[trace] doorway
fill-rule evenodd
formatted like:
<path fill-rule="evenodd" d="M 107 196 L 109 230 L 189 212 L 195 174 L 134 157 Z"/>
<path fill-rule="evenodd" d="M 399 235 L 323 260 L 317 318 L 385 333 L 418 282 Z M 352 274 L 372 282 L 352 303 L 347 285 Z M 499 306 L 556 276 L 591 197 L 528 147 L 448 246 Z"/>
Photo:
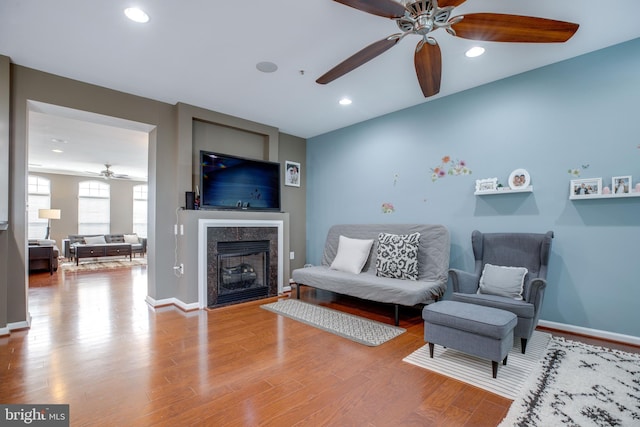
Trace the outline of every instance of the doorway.
<path fill-rule="evenodd" d="M 153 141 L 151 135 L 156 126 L 35 101 L 28 101 L 28 127 L 27 144 L 28 174 L 49 182 L 48 208 L 59 210 L 59 218 L 47 220 L 50 227 L 49 239 L 54 240 L 61 256 L 65 256 L 64 239 L 71 234 L 89 234 L 92 220 L 83 215 L 81 207 L 86 205 L 88 199 L 81 205 L 80 189 L 83 184 L 94 182 L 109 189 L 108 199 L 99 200 L 103 206 L 109 206 L 108 213 L 97 221 L 103 225 L 104 233 L 135 234 L 148 239 L 153 227 L 142 228 L 140 210 L 144 208 L 144 217 L 149 220 L 149 198 L 141 203 L 141 193 L 150 194 L 146 191 L 140 191 L 141 187 L 152 188 L 149 184 L 149 150 Z M 26 230 L 29 240 L 40 239 L 41 229 L 35 226 L 38 222 L 36 206 L 29 206 L 27 210 L 28 217 Z M 27 183 L 27 202 L 32 197 Z"/>

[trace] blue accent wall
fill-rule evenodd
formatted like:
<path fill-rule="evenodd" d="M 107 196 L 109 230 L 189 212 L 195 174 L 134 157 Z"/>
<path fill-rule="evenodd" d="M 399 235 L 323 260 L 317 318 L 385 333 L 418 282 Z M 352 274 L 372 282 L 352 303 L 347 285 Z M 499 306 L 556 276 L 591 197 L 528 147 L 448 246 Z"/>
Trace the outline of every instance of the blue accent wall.
<path fill-rule="evenodd" d="M 612 176 L 632 175 L 634 187 L 640 180 L 640 38 L 619 45 L 436 100 L 309 139 L 307 143 L 307 263 L 320 264 L 327 229 L 335 223 L 443 223 L 451 232 L 451 267 L 471 270 L 473 263 L 469 236 L 475 228 L 483 232 L 555 232 L 546 293 L 541 319 L 626 335 L 640 337 L 640 198 L 569 201 L 569 188 L 574 168 L 580 179 L 601 177 L 610 188 Z M 505 186 L 512 171 L 522 167 L 529 172 L 534 192 L 474 197 L 475 179 L 496 177 Z M 433 169 L 442 166 L 445 175 L 432 181 Z M 461 160 L 471 173 L 455 175 Z M 382 203 L 393 204 L 394 213 L 383 213 Z M 450 162 L 443 164 L 444 156 L 450 156 Z"/>

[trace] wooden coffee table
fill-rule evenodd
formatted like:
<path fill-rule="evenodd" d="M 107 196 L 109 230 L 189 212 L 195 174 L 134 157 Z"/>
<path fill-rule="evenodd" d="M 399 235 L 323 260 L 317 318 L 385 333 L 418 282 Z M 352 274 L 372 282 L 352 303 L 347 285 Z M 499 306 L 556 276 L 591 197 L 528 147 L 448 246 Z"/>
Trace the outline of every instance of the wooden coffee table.
<path fill-rule="evenodd" d="M 116 244 L 94 245 L 76 245 L 75 249 L 76 265 L 79 265 L 79 260 L 82 258 L 95 258 L 109 256 L 128 256 L 131 262 L 132 256 L 131 244 L 125 243 L 118 243 Z"/>

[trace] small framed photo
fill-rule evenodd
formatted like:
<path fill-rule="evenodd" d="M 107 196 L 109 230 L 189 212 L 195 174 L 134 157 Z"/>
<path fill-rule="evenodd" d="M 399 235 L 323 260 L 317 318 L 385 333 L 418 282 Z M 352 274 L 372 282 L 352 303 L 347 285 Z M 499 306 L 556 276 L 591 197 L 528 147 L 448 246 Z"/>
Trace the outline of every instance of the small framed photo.
<path fill-rule="evenodd" d="M 629 194 L 631 191 L 632 176 L 617 176 L 612 178 L 612 194 Z"/>
<path fill-rule="evenodd" d="M 602 191 L 602 178 L 591 178 L 589 179 L 583 179 L 571 180 L 570 187 L 570 194 L 575 196 L 590 195 L 600 195 Z"/>
<path fill-rule="evenodd" d="M 508 182 L 509 186 L 512 190 L 522 190 L 530 186 L 531 182 L 530 176 L 527 170 L 523 169 L 516 169 L 510 174 Z"/>
<path fill-rule="evenodd" d="M 495 191 L 497 191 L 497 178 L 489 178 L 487 179 L 482 179 L 476 180 L 476 192 Z"/>
<path fill-rule="evenodd" d="M 285 185 L 288 186 L 300 187 L 300 183 L 301 169 L 300 163 L 295 162 L 286 160 L 285 163 Z"/>

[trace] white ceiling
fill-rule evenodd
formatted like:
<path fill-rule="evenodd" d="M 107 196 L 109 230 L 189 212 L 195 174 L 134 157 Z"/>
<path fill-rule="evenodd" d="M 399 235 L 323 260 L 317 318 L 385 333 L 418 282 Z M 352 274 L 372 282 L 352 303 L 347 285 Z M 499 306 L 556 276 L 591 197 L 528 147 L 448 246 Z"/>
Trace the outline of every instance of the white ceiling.
<path fill-rule="evenodd" d="M 335 65 L 369 44 L 399 31 L 394 21 L 359 11 L 330 0 L 249 0 L 243 1 L 171 0 L 116 0 L 100 2 L 76 0 L 1 0 L 0 5 L 0 54 L 9 56 L 13 63 L 172 104 L 182 102 L 276 127 L 285 133 L 307 138 L 542 66 L 640 37 L 640 0 L 624 0 L 605 3 L 595 0 L 469 0 L 454 10 L 452 16 L 475 12 L 494 12 L 544 17 L 578 23 L 580 28 L 571 40 L 561 44 L 520 44 L 476 42 L 454 37 L 441 30 L 431 33 L 442 49 L 443 75 L 440 95 L 426 99 L 422 95 L 415 76 L 412 54 L 419 37 L 408 36 L 393 48 L 361 67 L 327 85 L 317 85 L 314 80 Z M 123 9 L 134 4 L 145 9 L 152 19 L 146 24 L 134 24 L 124 16 Z M 484 56 L 470 60 L 463 55 L 468 48 L 478 44 L 487 48 Z M 96 166 L 111 161 L 115 168 L 123 160 L 108 152 L 93 162 Z M 256 63 L 269 60 L 280 67 L 273 73 L 258 72 Z M 336 102 L 343 96 L 350 96 L 354 103 L 346 108 Z"/>
<path fill-rule="evenodd" d="M 130 121 L 33 101 L 29 101 L 29 170 L 43 172 L 105 178 L 99 173 L 106 169 L 106 164 L 111 165 L 110 170 L 117 175 L 126 175 L 126 179 L 146 181 L 148 174 L 148 148 L 149 134 L 153 126 Z"/>

